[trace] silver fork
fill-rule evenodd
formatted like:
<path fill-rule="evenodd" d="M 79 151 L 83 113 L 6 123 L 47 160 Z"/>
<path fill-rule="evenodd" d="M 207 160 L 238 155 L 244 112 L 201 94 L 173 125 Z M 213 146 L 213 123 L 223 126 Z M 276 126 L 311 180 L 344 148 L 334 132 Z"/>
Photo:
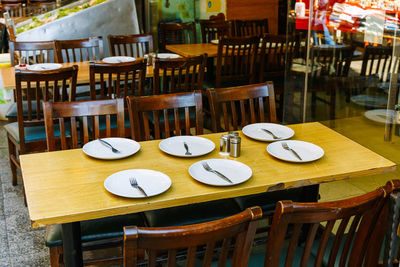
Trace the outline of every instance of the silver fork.
<path fill-rule="evenodd" d="M 302 159 L 295 150 L 294 150 L 288 146 L 286 142 L 282 142 L 281 144 L 284 149 L 290 151 L 300 160 L 302 160 Z"/>
<path fill-rule="evenodd" d="M 141 193 L 147 197 L 148 197 L 147 193 L 145 192 L 141 186 L 139 186 L 137 181 L 136 178 L 132 177 L 130 178 L 129 178 L 131 186 L 139 190 Z"/>
<path fill-rule="evenodd" d="M 112 146 L 111 144 L 104 140 L 100 138 L 97 140 L 101 141 L 99 142 L 111 149 L 113 153 L 120 153 L 120 151 Z"/>
<path fill-rule="evenodd" d="M 221 173 L 211 168 L 206 161 L 203 161 L 202 164 L 203 167 L 206 171 L 211 172 L 215 174 L 221 178 L 229 182 L 229 183 L 233 183 L 232 180 L 231 180 L 227 177 Z"/>
<path fill-rule="evenodd" d="M 265 131 L 267 133 L 273 137 L 273 139 L 281 139 L 281 138 L 277 136 L 272 132 L 269 130 L 262 128 L 261 130 Z"/>
<path fill-rule="evenodd" d="M 192 155 L 192 154 L 189 150 L 189 148 L 186 142 L 183 142 L 184 146 L 184 147 L 186 150 L 185 156 L 186 155 Z"/>

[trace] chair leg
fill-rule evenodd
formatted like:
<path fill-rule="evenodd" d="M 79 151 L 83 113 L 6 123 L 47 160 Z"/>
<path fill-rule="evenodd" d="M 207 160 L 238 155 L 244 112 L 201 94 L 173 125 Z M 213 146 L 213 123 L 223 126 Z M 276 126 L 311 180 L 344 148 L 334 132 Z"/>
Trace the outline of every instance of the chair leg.
<path fill-rule="evenodd" d="M 17 184 L 17 171 L 16 173 L 17 166 L 15 161 L 17 160 L 17 156 L 16 151 L 17 150 L 15 145 L 12 141 L 8 135 L 7 138 L 8 142 L 9 158 L 10 166 L 12 174 L 12 185 L 16 186 Z"/>
<path fill-rule="evenodd" d="M 60 259 L 62 259 L 62 246 L 57 246 L 55 247 L 51 247 L 49 248 L 50 254 L 50 259 L 51 267 L 59 267 L 60 265 Z"/>

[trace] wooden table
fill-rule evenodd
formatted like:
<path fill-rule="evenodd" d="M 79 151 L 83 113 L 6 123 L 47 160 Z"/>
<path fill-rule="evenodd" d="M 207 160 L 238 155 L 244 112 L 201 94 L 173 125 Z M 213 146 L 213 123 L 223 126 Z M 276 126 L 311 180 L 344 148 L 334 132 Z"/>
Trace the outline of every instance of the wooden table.
<path fill-rule="evenodd" d="M 74 63 L 59 63 L 65 67 L 69 67 L 73 65 L 78 65 L 79 69 L 78 71 L 77 84 L 89 84 L 90 80 L 90 77 L 89 62 L 76 62 Z M 3 67 L 5 68 L 0 68 L 0 73 L 2 77 L 4 86 L 4 89 L 8 90 L 15 89 L 15 67 Z M 146 75 L 146 77 L 153 77 L 153 66 L 151 65 L 147 66 Z"/>
<path fill-rule="evenodd" d="M 197 158 L 178 158 L 163 153 L 157 148 L 160 140 L 141 142 L 141 150 L 136 154 L 128 158 L 115 161 L 103 161 L 90 158 L 83 154 L 81 149 L 23 155 L 20 158 L 26 196 L 32 227 L 35 228 L 55 224 L 63 224 L 63 236 L 72 236 L 73 239 L 64 240 L 64 252 L 66 263 L 72 266 L 81 266 L 80 237 L 76 231 L 79 227 L 79 221 L 138 212 L 253 194 L 293 187 L 299 187 L 337 180 L 394 171 L 396 164 L 319 123 L 306 123 L 288 126 L 295 131 L 294 139 L 311 142 L 323 148 L 325 152 L 324 157 L 315 162 L 300 164 L 288 163 L 274 158 L 266 152 L 267 143 L 255 141 L 242 135 L 241 157 L 234 159 L 248 165 L 253 171 L 253 178 L 242 184 L 230 187 L 213 187 L 202 184 L 189 177 L 188 168 L 194 163 L 205 158 L 232 158 L 220 155 L 217 149 L 205 156 Z M 129 199 L 116 196 L 107 192 L 103 185 L 105 179 L 111 174 L 123 170 L 136 168 L 151 169 L 163 172 L 171 178 L 172 186 L 168 191 L 161 195 L 146 199 Z M 221 133 L 203 135 L 214 142 L 218 148 Z"/>
<path fill-rule="evenodd" d="M 202 43 L 198 44 L 184 44 L 166 45 L 166 49 L 172 52 L 180 55 L 185 57 L 194 56 L 198 56 L 207 53 L 207 54 L 209 58 L 216 57 L 218 54 L 218 45 L 210 43 Z"/>

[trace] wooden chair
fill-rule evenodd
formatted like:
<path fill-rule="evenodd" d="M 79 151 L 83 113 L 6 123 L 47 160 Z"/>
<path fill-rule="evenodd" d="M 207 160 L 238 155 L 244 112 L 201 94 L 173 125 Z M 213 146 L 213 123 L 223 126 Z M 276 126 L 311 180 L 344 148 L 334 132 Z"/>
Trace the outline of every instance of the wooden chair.
<path fill-rule="evenodd" d="M 265 19 L 257 20 L 236 20 L 232 21 L 233 29 L 233 36 L 257 36 L 261 37 L 263 35 L 267 33 L 269 33 L 268 20 L 266 17 Z"/>
<path fill-rule="evenodd" d="M 159 51 L 166 51 L 166 44 L 180 44 L 193 43 L 197 43 L 196 27 L 194 22 L 190 22 L 186 23 L 164 23 L 160 24 L 160 32 Z"/>
<path fill-rule="evenodd" d="M 12 67 L 19 64 L 19 60 L 22 56 L 27 59 L 27 63 L 31 64 L 44 63 L 55 63 L 55 53 L 54 55 L 55 47 L 53 41 L 23 42 L 16 42 L 10 41 L 9 45 Z"/>
<path fill-rule="evenodd" d="M 43 63 L 53 63 L 55 58 L 54 51 L 54 41 L 34 42 L 16 42 L 10 41 L 9 46 L 12 66 L 18 65 L 20 57 L 25 57 L 28 63 L 34 63 L 32 64 Z M 13 122 L 17 120 L 17 107 L 15 103 L 9 110 L 6 115 L 9 122 Z M 27 114 L 24 115 L 27 116 Z"/>
<path fill-rule="evenodd" d="M 43 13 L 47 12 L 56 8 L 57 3 L 56 0 L 29 0 L 29 3 L 28 8 L 31 15 L 39 15 Z"/>
<path fill-rule="evenodd" d="M 58 147 L 62 150 L 79 148 L 90 141 L 102 137 L 124 137 L 124 100 L 120 99 L 86 101 L 78 102 L 44 102 L 43 106 L 45 122 L 47 142 L 47 151 L 55 151 Z M 94 251 L 100 249 L 118 247 L 122 247 L 122 234 L 123 226 L 134 223 L 142 226 L 146 225 L 143 219 L 143 213 L 117 216 L 81 222 L 81 238 L 84 251 Z M 50 250 L 50 261 L 52 267 L 63 266 L 62 237 L 60 225 L 54 225 L 47 228 L 46 235 L 46 245 Z M 114 256 L 111 258 L 106 258 L 99 259 L 90 257 L 85 259 L 85 264 L 103 263 L 113 261 L 121 261 L 121 255 Z M 107 122 L 107 128 L 104 136 L 100 136 L 99 120 L 104 117 Z M 117 116 L 118 131 L 116 135 L 113 135 L 111 129 L 111 116 Z M 55 132 L 60 132 L 56 137 Z"/>
<path fill-rule="evenodd" d="M 207 54 L 193 57 L 184 57 L 173 59 L 166 59 L 156 58 L 154 59 L 153 94 L 162 94 L 182 92 L 186 92 L 196 90 L 202 91 L 203 89 L 205 67 L 207 60 Z"/>
<path fill-rule="evenodd" d="M 1 1 L 1 3 L 0 7 L 2 14 L 0 15 L 3 15 L 3 13 L 7 12 L 9 13 L 11 18 L 16 18 L 25 17 L 26 15 L 26 1 Z"/>
<path fill-rule="evenodd" d="M 125 98 L 127 96 L 141 96 L 145 95 L 146 62 L 145 58 L 140 60 L 136 60 L 132 62 L 112 64 L 90 62 L 90 94 L 92 100 L 99 99 L 106 99 Z M 124 121 L 125 132 L 124 136 L 130 136 L 131 132 L 131 125 L 130 123 L 127 109 L 125 109 L 125 123 Z M 111 126 L 113 131 L 117 129 L 117 125 L 115 117 L 112 117 Z M 105 131 L 106 122 L 103 118 L 100 122 L 100 130 Z"/>
<path fill-rule="evenodd" d="M 100 60 L 104 57 L 103 46 L 103 41 L 101 36 L 97 37 L 94 37 L 82 39 L 68 40 L 55 40 L 56 58 L 58 63 L 80 62 L 92 60 Z"/>
<path fill-rule="evenodd" d="M 389 183 L 385 186 L 364 195 L 344 200 L 321 203 L 297 203 L 290 201 L 279 201 L 276 207 L 268 239 L 265 255 L 252 255 L 250 261 L 255 266 L 262 266 L 263 261 L 265 266 L 281 266 L 280 264 L 287 266 L 306 266 L 311 263 L 315 266 L 377 266 L 385 228 L 388 209 L 387 195 L 393 191 L 393 184 Z"/>
<path fill-rule="evenodd" d="M 213 260 L 218 259 L 218 266 L 227 266 L 228 261 L 228 255 L 232 257 L 230 267 L 247 266 L 249 256 L 257 227 L 257 219 L 261 217 L 261 211 L 259 207 L 254 207 L 236 215 L 226 218 L 214 221 L 204 223 L 178 227 L 156 228 L 143 228 L 132 226 L 124 228 L 124 266 L 138 266 L 137 254 L 138 249 L 143 249 L 148 253 L 149 257 L 146 266 L 152 267 L 157 266 L 157 255 L 163 252 L 167 252 L 166 266 L 170 267 L 175 266 L 179 262 L 186 262 L 186 266 L 195 266 L 196 259 L 203 261 L 202 266 L 211 266 Z M 205 253 L 198 255 L 195 253 L 200 246 L 205 248 Z M 232 245 L 234 248 L 232 254 L 228 253 Z M 216 250 L 217 257 L 213 258 Z"/>
<path fill-rule="evenodd" d="M 149 33 L 144 34 L 124 35 L 108 35 L 108 39 L 110 48 L 110 52 L 111 56 L 125 56 L 138 57 L 142 57 L 146 54 L 153 52 L 153 36 Z"/>
<path fill-rule="evenodd" d="M 200 21 L 200 26 L 202 37 L 202 43 L 209 43 L 212 41 L 210 40 L 218 39 L 222 37 L 227 37 L 231 36 L 231 32 L 230 31 L 231 27 L 229 21 L 201 20 Z"/>
<path fill-rule="evenodd" d="M 207 89 L 207 96 L 210 104 L 213 129 L 216 132 L 235 130 L 239 130 L 239 123 L 241 128 L 251 123 L 262 122 L 267 122 L 266 117 L 269 117 L 269 122 L 276 122 L 276 113 L 275 106 L 274 87 L 272 82 L 267 82 L 267 83 L 247 85 L 243 86 L 226 88 L 212 89 Z M 266 101 L 267 103 L 266 107 L 263 106 Z M 221 126 L 221 120 L 223 120 L 223 126 Z"/>
<path fill-rule="evenodd" d="M 51 101 L 55 102 L 62 101 L 71 101 L 75 100 L 75 94 L 78 66 L 43 72 L 38 72 L 15 70 L 17 111 L 18 113 L 17 122 L 11 123 L 5 126 L 7 133 L 9 151 L 10 165 L 12 173 L 12 184 L 17 185 L 17 177 L 16 168 L 20 169 L 18 156 L 28 153 L 42 151 L 46 149 L 46 141 L 41 101 Z M 26 104 L 24 105 L 24 99 Z"/>
<path fill-rule="evenodd" d="M 216 71 L 216 88 L 226 87 L 245 84 L 254 83 L 255 77 L 255 60 L 257 53 L 260 39 L 257 37 L 233 37 L 219 39 Z M 229 82 L 228 86 L 224 86 L 224 83 Z"/>

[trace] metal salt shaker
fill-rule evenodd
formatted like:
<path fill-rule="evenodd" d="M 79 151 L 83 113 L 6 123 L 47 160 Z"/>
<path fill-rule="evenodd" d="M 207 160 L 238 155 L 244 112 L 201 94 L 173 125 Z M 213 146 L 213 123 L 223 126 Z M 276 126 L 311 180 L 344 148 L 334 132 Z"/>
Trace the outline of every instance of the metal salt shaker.
<path fill-rule="evenodd" d="M 230 138 L 230 156 L 233 157 L 238 157 L 240 156 L 241 142 L 241 137 L 237 136 L 235 136 Z"/>
<path fill-rule="evenodd" d="M 230 138 L 229 134 L 224 134 L 226 135 L 222 135 L 220 141 L 220 153 L 225 155 L 229 155 L 230 149 L 229 151 L 230 145 Z"/>

